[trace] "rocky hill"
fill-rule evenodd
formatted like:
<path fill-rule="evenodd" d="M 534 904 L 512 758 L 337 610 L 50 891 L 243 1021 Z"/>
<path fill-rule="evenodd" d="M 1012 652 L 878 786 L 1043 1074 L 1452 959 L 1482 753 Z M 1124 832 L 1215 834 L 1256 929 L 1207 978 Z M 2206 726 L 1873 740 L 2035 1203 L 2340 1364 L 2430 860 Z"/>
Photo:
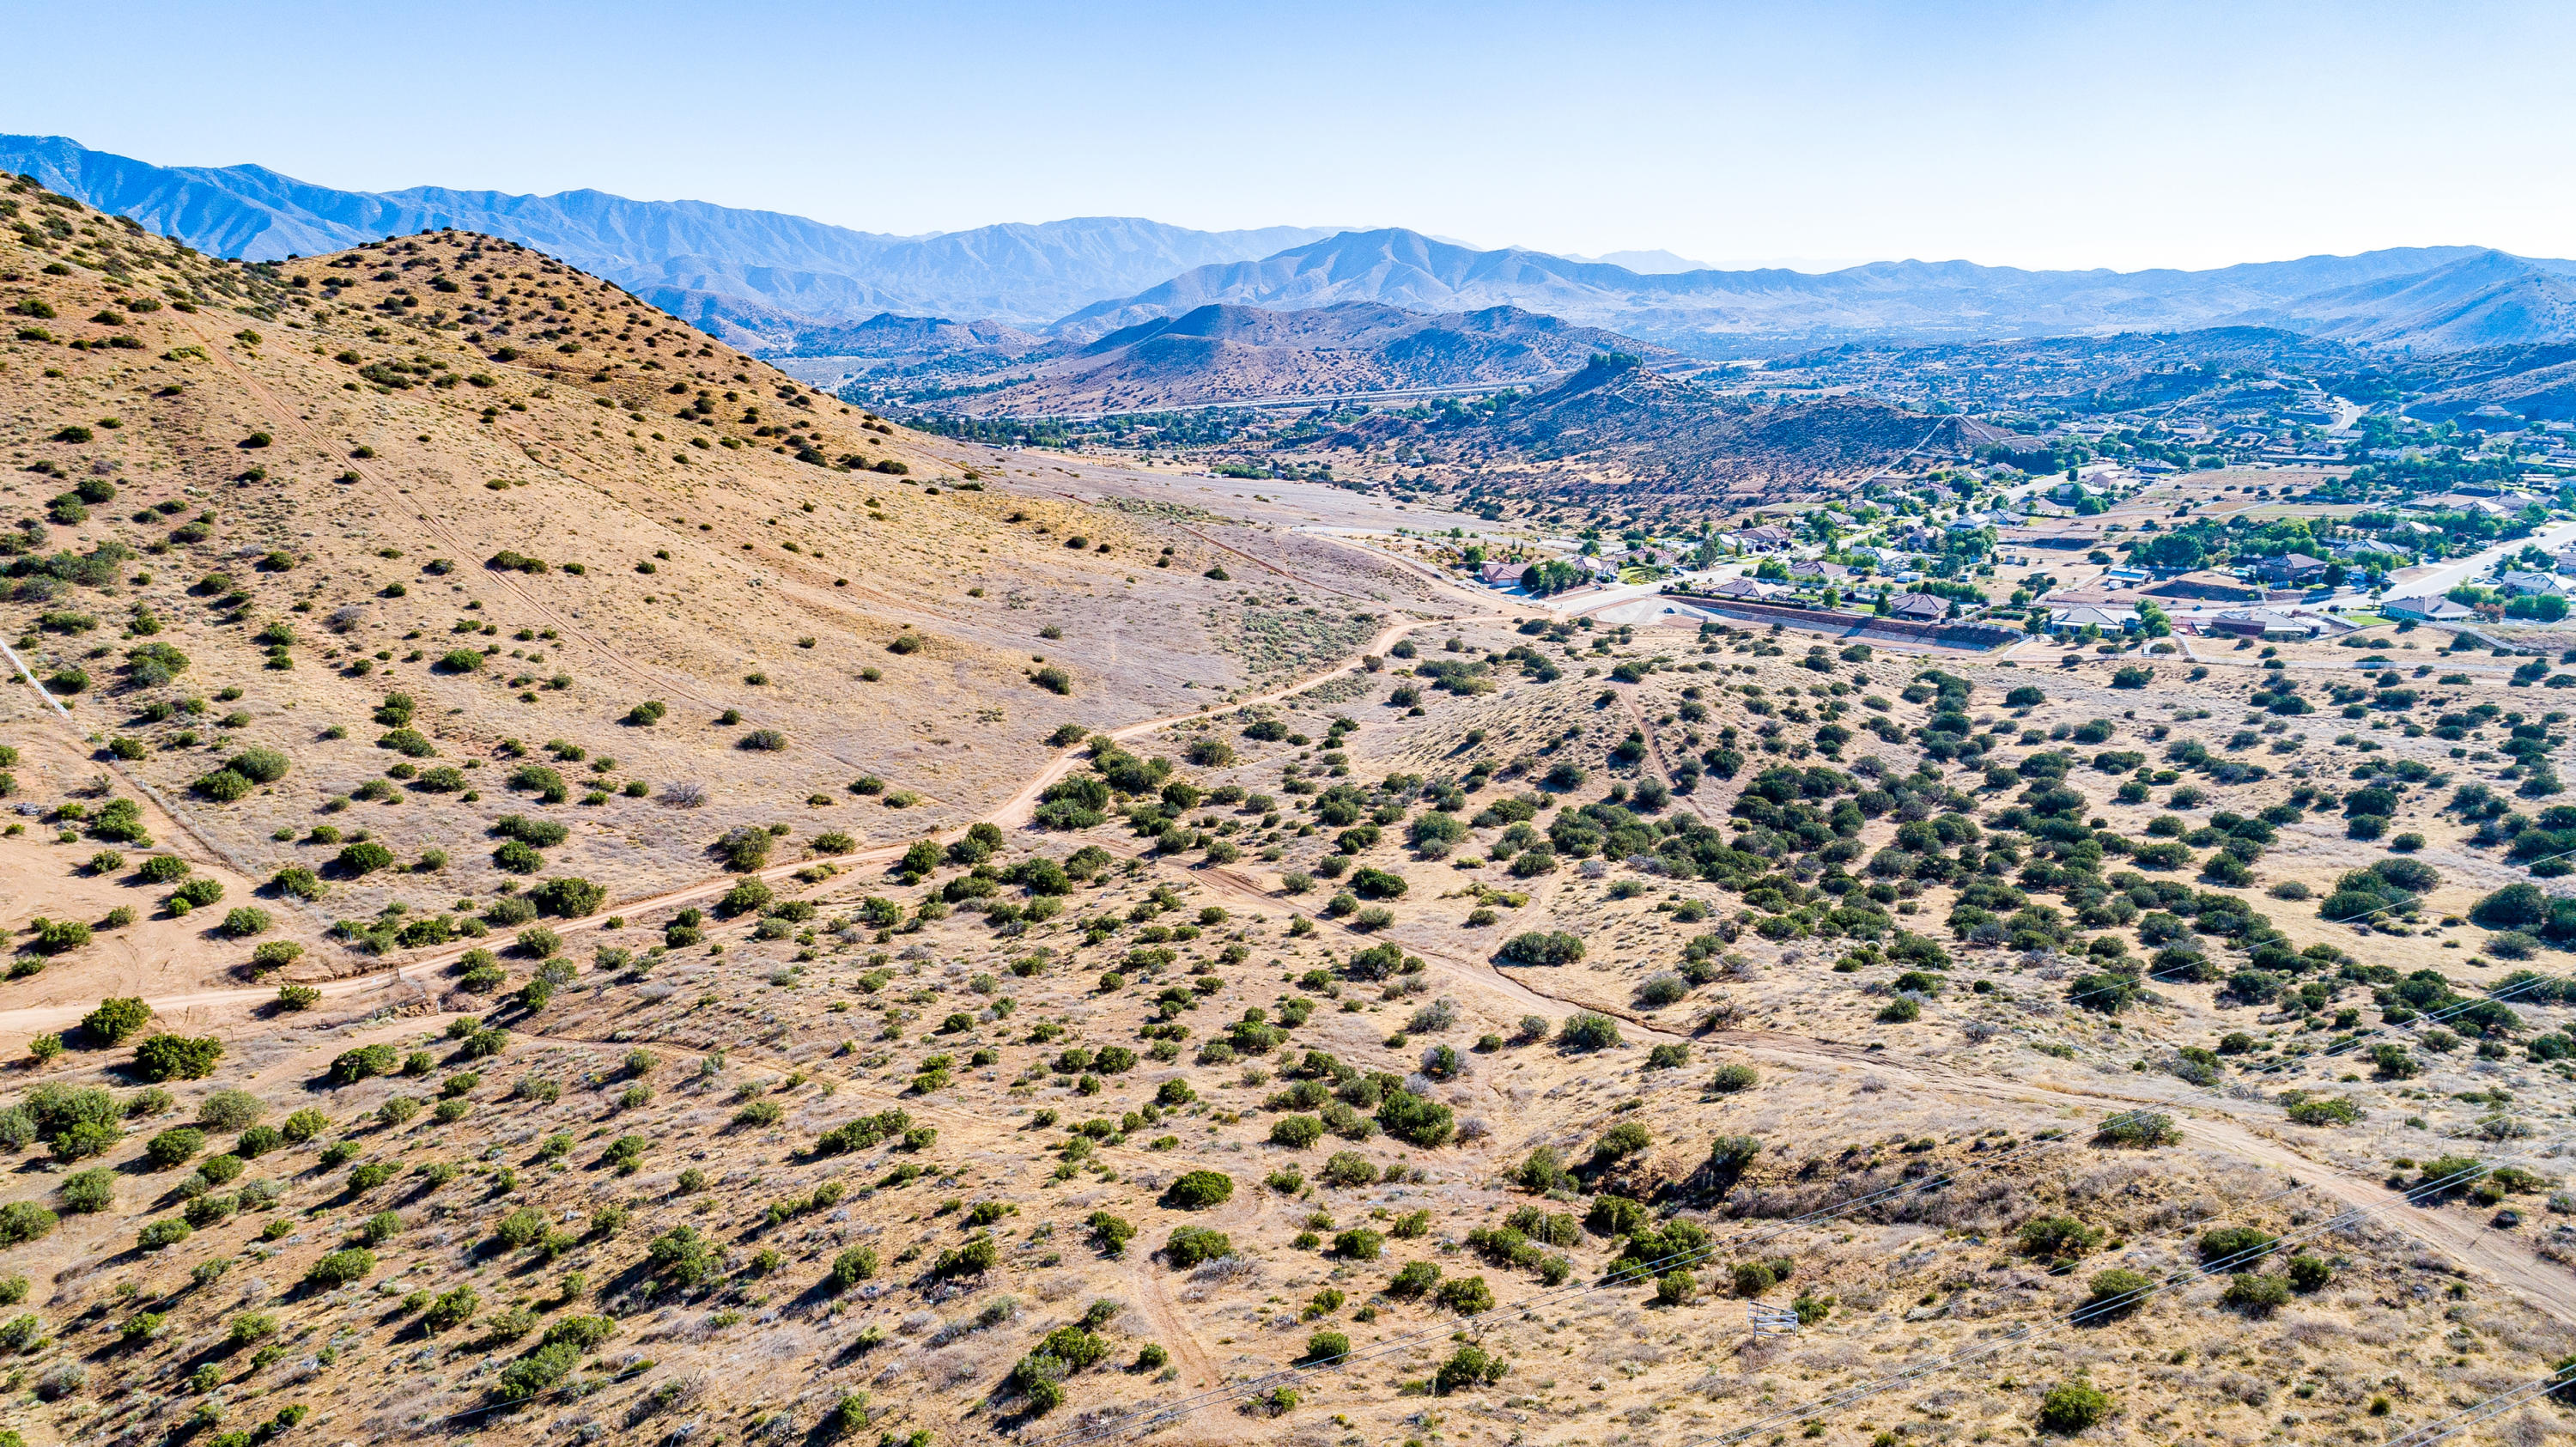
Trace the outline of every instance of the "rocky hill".
<path fill-rule="evenodd" d="M 1838 396 L 1788 402 L 1759 402 L 1614 358 L 1585 366 L 1545 388 L 1493 400 L 1468 412 L 1385 408 L 1314 435 L 1309 447 L 1409 457 L 1429 475 L 1464 486 L 1471 477 L 1490 491 L 1538 491 L 1561 497 L 1638 506 L 1651 500 L 1776 499 L 1838 490 L 1919 451 L 1936 456 L 1959 452 L 1960 417 L 1931 417 L 1875 402 Z"/>
<path fill-rule="evenodd" d="M 1216 305 L 1122 329 L 1034 369 L 1028 380 L 961 400 L 959 409 L 989 415 L 1080 414 L 1422 388 L 1543 383 L 1581 367 L 1594 353 L 1623 352 L 1671 364 L 1685 359 L 1631 339 L 1508 307 L 1433 316 L 1375 303 L 1351 302 L 1295 312 Z"/>

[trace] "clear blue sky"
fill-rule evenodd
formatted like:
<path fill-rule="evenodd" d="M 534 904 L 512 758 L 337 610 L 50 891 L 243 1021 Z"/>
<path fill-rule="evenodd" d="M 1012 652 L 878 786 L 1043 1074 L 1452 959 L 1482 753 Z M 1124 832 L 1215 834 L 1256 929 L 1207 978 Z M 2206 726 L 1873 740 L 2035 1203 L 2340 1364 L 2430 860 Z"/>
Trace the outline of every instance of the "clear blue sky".
<path fill-rule="evenodd" d="M 577 188 L 783 210 L 865 229 L 906 233 L 1077 215 L 1136 214 L 1209 229 L 1279 224 L 1398 224 L 1472 241 L 1584 253 L 1662 247 L 1702 260 L 1923 258 L 2056 267 L 2202 266 L 2394 245 L 2480 243 L 2532 254 L 2576 256 L 2576 7 L 2564 4 L 1958 3 L 1275 4 L 717 3 L 352 5 L 15 2 L 0 10 L 12 55 L 0 130 L 52 133 L 163 164 L 261 163 L 314 182 L 366 190 L 432 184 L 537 192 Z"/>

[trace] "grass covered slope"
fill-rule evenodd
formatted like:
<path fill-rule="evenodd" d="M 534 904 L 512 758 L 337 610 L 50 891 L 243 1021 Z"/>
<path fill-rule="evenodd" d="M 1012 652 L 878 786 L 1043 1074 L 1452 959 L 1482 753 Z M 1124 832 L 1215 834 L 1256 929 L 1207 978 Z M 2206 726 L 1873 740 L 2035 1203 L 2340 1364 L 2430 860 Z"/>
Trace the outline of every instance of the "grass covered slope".
<path fill-rule="evenodd" d="M 83 739 L 51 776 L 67 792 L 100 767 L 185 808 L 199 861 L 231 870 L 233 897 L 288 870 L 286 913 L 362 923 L 363 942 L 415 945 L 438 943 L 447 900 L 576 875 L 620 901 L 708 876 L 716 840 L 749 828 L 833 852 L 979 817 L 1050 755 L 1043 739 L 1062 721 L 1184 711 L 1268 661 L 1236 554 L 1153 517 L 988 490 L 976 466 L 737 354 L 608 286 L 510 243 L 445 231 L 287 263 L 236 267 L 197 256 L 18 182 L 0 242 L 5 546 L 0 616 Z M 12 745 L 35 754 L 46 710 L 32 697 L 11 702 Z"/>
<path fill-rule="evenodd" d="M 321 1442 L 469 1431 L 479 1440 L 1034 1442 L 1153 1431 L 1170 1442 L 2025 1442 L 2055 1435 L 2385 1438 L 2546 1372 L 2576 1347 L 2553 1120 L 2575 1105 L 2566 989 L 2535 977 L 2576 929 L 2531 882 L 2555 859 L 2555 718 L 2499 664 L 2457 659 L 2349 698 L 2291 668 L 2330 653 L 1927 660 L 1767 633 L 1556 618 L 1438 618 L 1373 565 L 1196 511 L 1076 503 L 1035 456 L 956 453 L 873 426 L 531 255 L 443 235 L 268 270 L 216 267 L 21 189 L 1 280 L 22 336 L 1 352 L 17 513 L 6 633 L 47 686 L 0 691 L 12 976 L 0 986 L 0 1342 L 12 1430 L 29 1443 Z M 2559 1430 L 2545 1404 L 2506 1420 L 2517 1442 Z"/>
<path fill-rule="evenodd" d="M 2554 1179 L 2526 1120 L 2566 1099 L 2555 1001 L 2525 1002 L 2510 1024 L 2395 988 L 2370 1022 L 2336 1019 L 2376 985 L 2411 986 L 2446 934 L 2390 919 L 2364 953 L 2272 887 L 2363 869 L 2375 849 L 2283 813 L 2270 840 L 2188 821 L 2275 810 L 2314 780 L 2221 767 L 2177 703 L 2140 722 L 2101 668 L 2049 676 L 1790 649 L 1761 635 L 1468 623 L 1419 627 L 1366 668 L 1269 703 L 1091 738 L 1020 829 L 979 828 L 858 869 L 747 880 L 705 906 L 640 908 L 592 941 L 493 938 L 414 1007 L 250 1017 L 106 1006 L 22 1083 L 0 1130 L 23 1141 L 0 1270 L 27 1278 L 29 1414 L 66 1442 L 276 1422 L 372 1437 L 466 1422 L 493 1441 L 679 1431 L 973 1442 L 1172 1420 L 1175 1441 L 1414 1432 L 1427 1411 L 1454 1437 L 1692 1439 L 1785 1415 L 1857 1444 L 1903 1419 L 2017 1441 L 2092 1427 L 2152 1440 L 2172 1420 L 2260 1436 L 2285 1410 L 2340 1431 L 2400 1428 L 2549 1369 L 2576 1304 L 2543 1229 Z M 2085 765 L 2159 726 L 2178 766 L 2168 780 Z M 2239 998 L 2279 944 L 2294 988 L 2257 1009 Z M 1746 1334 L 1747 1302 L 1800 1323 L 1797 1340 Z M 2397 818 L 2452 847 L 2452 827 L 2400 800 Z M 2129 851 L 2059 824 L 2099 813 Z M 2437 1039 L 2404 1000 L 2449 1013 Z"/>

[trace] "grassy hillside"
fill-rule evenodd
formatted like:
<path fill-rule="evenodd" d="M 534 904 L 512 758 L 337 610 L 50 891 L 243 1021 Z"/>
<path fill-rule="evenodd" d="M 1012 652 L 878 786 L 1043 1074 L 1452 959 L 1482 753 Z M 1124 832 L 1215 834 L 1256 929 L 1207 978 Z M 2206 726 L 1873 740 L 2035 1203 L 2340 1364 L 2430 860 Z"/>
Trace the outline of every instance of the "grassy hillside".
<path fill-rule="evenodd" d="M 2420 687 L 2459 724 L 2293 733 L 2297 691 L 2244 655 L 1921 660 L 1726 628 L 1442 612 L 1393 565 L 1100 488 L 1098 507 L 1057 496 L 1046 464 L 891 434 L 534 255 L 444 234 L 273 268 L 219 268 L 21 187 L 0 261 L 15 528 L 5 634 L 43 683 L 0 692 L 9 978 L 0 984 L 0 1369 L 20 1442 L 655 1441 L 1689 1442 L 2265 1439 L 2283 1427 L 2378 1440 L 2545 1373 L 2576 1345 L 2550 1120 L 2570 1107 L 2566 994 L 2509 973 L 2568 930 L 2502 854 L 2497 759 L 2525 691 L 2482 662 Z M 2518 1442 L 2559 1430 L 2545 1404 L 2499 1420 Z M 2284 669 L 2349 661 L 2338 648 L 2285 644 Z"/>
<path fill-rule="evenodd" d="M 1240 589 L 1201 575 L 1234 556 L 1148 518 L 990 492 L 978 467 L 798 385 L 591 279 L 508 244 L 447 232 L 274 267 L 232 267 L 190 255 L 32 190 L 21 190 L 1 266 L 14 339 L 5 356 L 12 632 L 101 762 L 163 802 L 184 797 L 204 847 L 245 878 L 298 867 L 332 878 L 331 918 L 367 918 L 402 903 L 418 914 L 557 872 L 591 878 L 619 900 L 704 876 L 729 830 L 773 827 L 790 853 L 822 840 L 901 839 L 980 815 L 1050 754 L 1045 737 L 1065 721 L 1183 710 L 1247 676 Z M 542 868 L 495 868 L 492 819 L 534 808 L 550 817 Z M 221 766 L 249 749 L 280 771 L 234 798 Z"/>

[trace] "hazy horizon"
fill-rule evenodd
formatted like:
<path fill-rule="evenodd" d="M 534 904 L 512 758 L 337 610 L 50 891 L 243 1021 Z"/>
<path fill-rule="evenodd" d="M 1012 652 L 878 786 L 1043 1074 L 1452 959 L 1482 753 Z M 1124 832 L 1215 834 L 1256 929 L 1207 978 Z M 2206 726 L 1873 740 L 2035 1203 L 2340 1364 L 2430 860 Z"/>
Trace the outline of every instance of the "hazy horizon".
<path fill-rule="evenodd" d="M 2576 12 L 2518 2 L 2359 6 L 1971 3 L 1938 8 L 1844 0 L 1796 9 L 1622 3 L 1569 15 L 1542 7 L 1327 7 L 1290 28 L 1265 9 L 1137 4 L 1082 14 L 1012 1 L 925 9 L 770 0 L 709 15 L 667 4 L 461 4 L 434 28 L 395 15 L 297 3 L 186 6 L 149 2 L 25 10 L 15 28 L 23 56 L 116 53 L 115 85 L 83 66 L 26 65 L 0 104 L 0 130 L 58 134 L 161 165 L 261 164 L 315 184 L 376 192 L 432 184 L 535 194 L 589 188 L 641 199 L 696 199 L 899 235 L 966 230 L 1011 218 L 1130 214 L 1211 231 L 1292 224 L 1299 215 L 1375 216 L 1427 234 L 1500 239 L 1562 256 L 1660 250 L 1696 258 L 1785 258 L 1819 271 L 1858 257 L 1952 259 L 2035 269 L 2188 269 L 2407 246 L 2470 244 L 2544 257 L 2575 250 L 2576 200 L 2546 183 L 2576 152 L 2576 98 L 2540 80 L 2576 50 Z"/>

